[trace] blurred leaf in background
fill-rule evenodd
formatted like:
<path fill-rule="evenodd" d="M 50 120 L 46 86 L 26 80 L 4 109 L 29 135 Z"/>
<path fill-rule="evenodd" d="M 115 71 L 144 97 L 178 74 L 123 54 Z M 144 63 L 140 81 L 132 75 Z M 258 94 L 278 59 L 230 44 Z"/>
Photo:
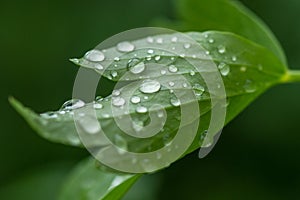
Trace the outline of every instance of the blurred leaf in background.
<path fill-rule="evenodd" d="M 7 99 L 9 95 L 13 95 L 29 106 L 40 112 L 57 109 L 66 100 L 70 98 L 77 68 L 67 60 L 71 57 L 78 57 L 108 37 L 122 31 L 137 27 L 148 26 L 153 19 L 160 18 L 176 19 L 173 1 L 146 0 L 110 1 L 100 1 L 92 0 L 87 2 L 61 1 L 44 1 L 30 0 L 25 2 L 3 0 L 0 7 L 0 22 L 1 26 L 0 37 L 1 50 L 0 97 L 1 123 L 0 158 L 0 199 L 54 199 L 60 188 L 61 183 L 75 163 L 88 155 L 85 151 L 50 143 L 38 137 L 9 105 Z M 299 84 L 283 85 L 272 89 L 257 100 L 226 128 L 214 151 L 206 159 L 199 160 L 196 152 L 155 175 L 148 175 L 134 186 L 126 198 L 133 200 L 145 187 L 154 192 L 152 199 L 229 199 L 289 199 L 296 199 L 300 197 L 300 142 L 299 125 L 300 101 Z M 296 24 L 299 17 L 300 2 L 295 0 L 277 1 L 244 0 L 244 3 L 264 20 L 279 39 L 286 53 L 290 67 L 300 68 L 299 48 L 300 44 L 300 27 Z"/>

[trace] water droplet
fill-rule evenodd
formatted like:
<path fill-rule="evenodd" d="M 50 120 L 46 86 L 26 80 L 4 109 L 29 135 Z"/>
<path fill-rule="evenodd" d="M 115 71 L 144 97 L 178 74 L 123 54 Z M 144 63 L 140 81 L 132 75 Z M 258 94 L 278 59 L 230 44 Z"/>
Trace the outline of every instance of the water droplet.
<path fill-rule="evenodd" d="M 164 75 L 166 74 L 166 70 L 161 70 L 161 74 Z"/>
<path fill-rule="evenodd" d="M 148 100 L 149 97 L 148 96 L 144 96 L 144 99 L 147 100 Z"/>
<path fill-rule="evenodd" d="M 187 49 L 191 47 L 191 44 L 187 43 L 185 45 L 184 43 L 184 48 Z"/>
<path fill-rule="evenodd" d="M 185 56 L 185 54 L 180 54 L 179 56 L 182 58 L 186 57 Z"/>
<path fill-rule="evenodd" d="M 224 76 L 227 76 L 230 72 L 230 66 L 225 63 L 220 63 L 218 66 L 219 69 L 221 74 Z"/>
<path fill-rule="evenodd" d="M 240 69 L 241 72 L 246 72 L 247 70 L 248 69 L 244 66 L 240 67 Z"/>
<path fill-rule="evenodd" d="M 135 59 L 130 59 L 128 62 L 127 67 L 130 71 L 130 72 L 134 74 L 138 74 L 144 71 L 145 69 L 145 65 L 143 61 L 142 63 L 139 59 L 133 58 Z"/>
<path fill-rule="evenodd" d="M 176 84 L 175 83 L 171 81 L 168 83 L 170 87 L 172 87 Z"/>
<path fill-rule="evenodd" d="M 218 51 L 220 54 L 224 54 L 226 51 L 226 47 L 222 45 L 218 46 Z"/>
<path fill-rule="evenodd" d="M 235 62 L 237 61 L 237 57 L 236 56 L 232 56 L 232 61 Z"/>
<path fill-rule="evenodd" d="M 200 96 L 204 93 L 205 89 L 203 86 L 197 83 L 193 86 L 194 91 L 195 89 L 195 94 L 196 96 Z"/>
<path fill-rule="evenodd" d="M 96 109 L 102 109 L 103 107 L 104 106 L 100 103 L 94 103 L 93 107 Z"/>
<path fill-rule="evenodd" d="M 171 42 L 177 42 L 178 40 L 179 39 L 175 36 L 171 38 Z"/>
<path fill-rule="evenodd" d="M 117 50 L 123 52 L 130 52 L 134 50 L 135 48 L 135 46 L 131 43 L 127 41 L 123 41 L 125 42 L 121 42 L 117 44 Z"/>
<path fill-rule="evenodd" d="M 158 81 L 154 80 L 144 80 L 140 87 L 140 91 L 144 93 L 154 93 L 160 90 L 161 86 L 161 85 Z"/>
<path fill-rule="evenodd" d="M 156 55 L 154 59 L 156 60 L 154 61 L 159 61 L 161 58 L 159 55 L 157 57 Z"/>
<path fill-rule="evenodd" d="M 156 41 L 158 44 L 162 44 L 163 43 L 163 39 L 161 38 L 157 38 Z"/>
<path fill-rule="evenodd" d="M 214 44 L 214 39 L 211 38 L 207 41 L 212 44 L 213 42 Z"/>
<path fill-rule="evenodd" d="M 161 118 L 164 116 L 164 112 L 162 111 L 158 111 L 157 115 L 160 119 Z"/>
<path fill-rule="evenodd" d="M 88 51 L 84 56 L 87 60 L 94 62 L 99 62 L 104 60 L 105 58 L 104 54 L 101 51 L 93 49 L 93 50 Z"/>
<path fill-rule="evenodd" d="M 188 86 L 187 83 L 183 83 L 182 86 L 185 88 Z"/>
<path fill-rule="evenodd" d="M 103 70 L 103 66 L 100 64 L 98 63 L 94 65 L 95 69 L 98 70 Z"/>
<path fill-rule="evenodd" d="M 125 100 L 121 97 L 114 97 L 112 100 L 112 104 L 115 106 L 119 107 L 124 105 L 125 104 Z"/>
<path fill-rule="evenodd" d="M 120 58 L 119 57 L 115 57 L 114 60 L 115 61 L 120 61 Z"/>
<path fill-rule="evenodd" d="M 103 97 L 101 96 L 97 96 L 95 99 L 96 102 L 102 102 L 103 101 Z"/>
<path fill-rule="evenodd" d="M 68 111 L 80 108 L 84 106 L 85 104 L 82 100 L 76 99 L 72 99 L 70 100 L 65 102 L 62 106 L 60 110 L 64 111 Z"/>
<path fill-rule="evenodd" d="M 154 50 L 150 49 L 146 52 L 149 54 L 153 54 L 154 52 Z"/>
<path fill-rule="evenodd" d="M 244 86 L 245 91 L 248 93 L 252 93 L 256 91 L 256 87 L 254 83 L 252 83 L 254 82 L 250 80 L 246 80 L 246 82 Z"/>
<path fill-rule="evenodd" d="M 170 101 L 172 105 L 177 107 L 178 106 L 180 105 L 180 100 L 176 98 L 171 98 Z"/>
<path fill-rule="evenodd" d="M 48 119 L 53 119 L 58 117 L 58 115 L 54 112 L 46 112 L 48 113 L 44 113 L 40 115 L 42 117 Z"/>
<path fill-rule="evenodd" d="M 168 68 L 170 72 L 174 73 L 178 71 L 178 68 L 174 65 L 170 65 Z"/>
<path fill-rule="evenodd" d="M 121 93 L 121 91 L 119 90 L 113 90 L 112 93 L 113 96 L 119 96 Z"/>
<path fill-rule="evenodd" d="M 114 78 L 118 76 L 118 72 L 116 71 L 112 71 L 111 74 L 112 77 Z"/>
<path fill-rule="evenodd" d="M 147 37 L 147 42 L 152 43 L 154 42 L 154 39 L 151 37 Z"/>
<path fill-rule="evenodd" d="M 139 96 L 134 96 L 132 97 L 131 98 L 131 102 L 134 104 L 140 103 L 141 100 Z"/>
<path fill-rule="evenodd" d="M 169 58 L 173 61 L 175 60 L 175 57 L 173 57 Z"/>
<path fill-rule="evenodd" d="M 210 55 L 210 52 L 209 51 L 205 51 L 206 56 L 207 55 Z"/>
<path fill-rule="evenodd" d="M 191 76 L 194 76 L 195 75 L 195 71 L 191 70 L 190 73 Z"/>
<path fill-rule="evenodd" d="M 149 110 L 145 107 L 143 106 L 138 106 L 136 109 L 136 112 L 139 113 L 145 113 Z"/>

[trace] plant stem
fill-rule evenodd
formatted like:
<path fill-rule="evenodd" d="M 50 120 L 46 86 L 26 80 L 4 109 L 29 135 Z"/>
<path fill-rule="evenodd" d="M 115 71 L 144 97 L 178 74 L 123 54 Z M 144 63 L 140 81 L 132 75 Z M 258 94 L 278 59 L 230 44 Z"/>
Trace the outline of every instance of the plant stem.
<path fill-rule="evenodd" d="M 297 82 L 300 83 L 300 70 L 288 70 L 286 74 L 282 77 L 281 82 L 284 83 L 293 83 Z"/>

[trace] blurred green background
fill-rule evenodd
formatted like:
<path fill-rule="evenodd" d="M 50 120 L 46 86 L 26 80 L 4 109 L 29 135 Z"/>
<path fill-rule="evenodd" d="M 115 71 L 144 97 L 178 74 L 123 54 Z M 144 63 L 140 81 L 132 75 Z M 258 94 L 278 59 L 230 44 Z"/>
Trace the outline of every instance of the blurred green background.
<path fill-rule="evenodd" d="M 112 0 L 108 1 L 98 0 L 81 1 L 61 0 L 43 1 L 31 0 L 24 1 L 18 0 L 12 1 L 2 0 L 0 4 L 0 46 L 1 63 L 0 82 L 0 126 L 0 199 L 7 200 L 27 199 L 32 200 L 53 200 L 58 192 L 63 179 L 76 163 L 88 155 L 84 150 L 73 148 L 51 143 L 39 137 L 9 105 L 7 99 L 11 95 L 22 101 L 26 105 L 33 108 L 38 112 L 57 109 L 66 100 L 70 99 L 77 68 L 69 62 L 68 58 L 80 56 L 106 38 L 122 31 L 133 28 L 147 26 L 155 19 L 160 18 L 175 19 L 174 6 L 172 0 Z M 300 199 L 300 193 L 300 103 L 300 84 L 277 86 L 262 96 L 249 107 L 237 118 L 225 128 L 217 145 L 208 157 L 199 160 L 196 152 L 188 156 L 167 169 L 154 175 L 147 175 L 128 193 L 127 199 L 151 199 L 186 199 L 190 200 L 199 199 Z M 263 19 L 275 33 L 285 50 L 291 67 L 300 69 L 300 28 L 298 20 L 300 16 L 300 1 L 296 0 L 273 1 L 269 0 L 246 0 L 242 1 Z"/>

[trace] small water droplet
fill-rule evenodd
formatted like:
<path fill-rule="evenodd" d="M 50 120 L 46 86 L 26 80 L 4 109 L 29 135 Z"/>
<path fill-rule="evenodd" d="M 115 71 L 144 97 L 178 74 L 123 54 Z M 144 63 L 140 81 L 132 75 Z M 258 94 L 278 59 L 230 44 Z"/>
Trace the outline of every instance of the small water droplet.
<path fill-rule="evenodd" d="M 161 70 L 161 74 L 164 75 L 166 74 L 166 70 Z"/>
<path fill-rule="evenodd" d="M 143 61 L 142 63 L 139 59 L 133 58 L 135 59 L 130 59 L 128 62 L 127 67 L 130 71 L 130 72 L 134 74 L 138 74 L 144 71 L 145 69 L 145 65 Z"/>
<path fill-rule="evenodd" d="M 76 99 L 72 99 L 70 100 L 65 102 L 62 106 L 60 110 L 63 111 L 69 111 L 83 107 L 85 104 L 82 100 Z"/>
<path fill-rule="evenodd" d="M 183 83 L 182 85 L 185 89 L 188 85 L 187 83 Z"/>
<path fill-rule="evenodd" d="M 112 100 L 112 104 L 115 106 L 119 107 L 124 105 L 125 104 L 125 100 L 121 97 L 114 97 Z"/>
<path fill-rule="evenodd" d="M 176 107 L 180 105 L 180 100 L 176 98 L 172 98 L 171 97 L 170 102 L 173 106 L 177 106 Z"/>
<path fill-rule="evenodd" d="M 196 96 L 200 96 L 204 93 L 205 89 L 203 86 L 197 83 L 193 86 L 194 91 L 195 89 L 195 94 Z"/>
<path fill-rule="evenodd" d="M 232 61 L 235 62 L 237 61 L 237 57 L 236 56 L 232 56 Z"/>
<path fill-rule="evenodd" d="M 84 56 L 87 60 L 94 62 L 99 62 L 104 60 L 105 58 L 104 54 L 101 51 L 93 49 L 93 50 L 88 51 Z"/>
<path fill-rule="evenodd" d="M 54 119 L 58 117 L 58 115 L 54 112 L 49 112 L 41 114 L 40 115 L 40 116 L 46 119 Z"/>
<path fill-rule="evenodd" d="M 191 76 L 194 76 L 195 75 L 195 71 L 191 70 L 190 73 Z"/>
<path fill-rule="evenodd" d="M 186 57 L 185 56 L 185 54 L 180 54 L 179 56 L 182 58 Z"/>
<path fill-rule="evenodd" d="M 101 96 L 97 96 L 95 99 L 96 102 L 102 102 L 103 101 L 103 97 Z"/>
<path fill-rule="evenodd" d="M 117 44 L 117 50 L 121 52 L 130 52 L 134 50 L 135 48 L 135 46 L 131 43 L 127 41 L 123 41 L 125 42 L 121 42 Z"/>
<path fill-rule="evenodd" d="M 134 96 L 132 97 L 131 98 L 131 102 L 134 104 L 140 103 L 141 100 L 139 96 Z"/>
<path fill-rule="evenodd" d="M 178 68 L 174 65 L 170 65 L 168 68 L 170 72 L 174 73 L 178 71 Z"/>
<path fill-rule="evenodd" d="M 162 58 L 158 55 L 157 56 L 156 55 L 154 59 L 156 60 L 154 61 L 158 61 Z"/>
<path fill-rule="evenodd" d="M 103 107 L 104 106 L 100 103 L 94 103 L 93 107 L 96 109 L 102 109 Z"/>
<path fill-rule="evenodd" d="M 254 81 L 248 80 L 247 79 L 244 85 L 244 88 L 247 93 L 252 93 L 256 91 L 256 87 L 254 83 L 252 82 Z"/>
<path fill-rule="evenodd" d="M 210 55 L 210 52 L 209 51 L 205 51 L 206 56 L 207 55 Z"/>
<path fill-rule="evenodd" d="M 226 51 L 226 47 L 222 45 L 218 46 L 218 51 L 220 54 L 224 54 Z"/>
<path fill-rule="evenodd" d="M 185 45 L 184 43 L 184 48 L 187 49 L 191 47 L 191 44 L 187 43 Z"/>
<path fill-rule="evenodd" d="M 121 93 L 121 91 L 119 90 L 113 90 L 112 93 L 113 96 L 119 96 Z"/>
<path fill-rule="evenodd" d="M 154 41 L 155 40 L 151 37 L 147 37 L 147 42 L 149 43 L 153 43 Z"/>
<path fill-rule="evenodd" d="M 207 41 L 212 44 L 213 42 L 214 44 L 214 39 L 211 38 Z"/>
<path fill-rule="evenodd" d="M 149 54 L 153 54 L 154 52 L 154 50 L 152 49 L 150 49 L 146 52 Z"/>
<path fill-rule="evenodd" d="M 175 36 L 171 38 L 171 42 L 177 42 L 178 40 L 179 39 Z"/>
<path fill-rule="evenodd" d="M 218 66 L 219 69 L 221 74 L 224 76 L 227 76 L 230 72 L 230 66 L 225 63 L 220 63 Z"/>
<path fill-rule="evenodd" d="M 111 74 L 112 77 L 114 78 L 118 76 L 118 72 L 116 71 L 112 71 Z"/>
<path fill-rule="evenodd" d="M 151 79 L 147 80 L 144 80 L 140 87 L 140 91 L 144 93 L 154 93 L 160 90 L 161 86 L 161 85 L 158 81 L 154 80 L 150 80 Z"/>
<path fill-rule="evenodd" d="M 115 61 L 120 61 L 120 58 L 119 57 L 115 57 L 114 60 Z"/>
<path fill-rule="evenodd" d="M 86 133 L 90 134 L 94 134 L 98 133 L 101 129 L 101 128 L 99 124 L 99 123 L 96 118 L 92 118 L 91 116 L 87 116 L 83 117 L 83 118 L 79 120 L 79 123 L 82 128 Z"/>
<path fill-rule="evenodd" d="M 94 66 L 96 70 L 103 70 L 103 66 L 101 64 L 97 63 L 94 65 Z"/>
<path fill-rule="evenodd" d="M 168 83 L 170 87 L 172 87 L 176 84 L 175 83 L 171 81 Z"/>
<path fill-rule="evenodd" d="M 164 112 L 162 111 L 158 111 L 157 115 L 160 119 L 161 118 L 164 116 Z"/>
<path fill-rule="evenodd" d="M 240 69 L 241 72 L 246 72 L 247 70 L 248 69 L 244 66 L 240 67 Z"/>
<path fill-rule="evenodd" d="M 147 100 L 150 98 L 148 96 L 144 96 L 144 99 Z"/>
<path fill-rule="evenodd" d="M 136 109 L 136 112 L 139 113 L 145 113 L 149 110 L 145 107 L 143 106 L 138 106 Z"/>
<path fill-rule="evenodd" d="M 163 43 L 163 39 L 161 38 L 157 38 L 156 41 L 158 44 L 162 44 Z"/>

